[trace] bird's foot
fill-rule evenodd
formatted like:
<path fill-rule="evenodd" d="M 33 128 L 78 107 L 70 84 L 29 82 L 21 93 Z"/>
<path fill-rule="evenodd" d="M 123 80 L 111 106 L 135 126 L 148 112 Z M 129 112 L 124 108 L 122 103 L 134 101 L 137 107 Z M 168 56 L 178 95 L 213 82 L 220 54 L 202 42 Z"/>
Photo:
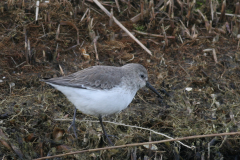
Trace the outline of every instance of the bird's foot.
<path fill-rule="evenodd" d="M 74 119 L 68 129 L 68 133 L 72 127 L 73 129 L 73 131 L 76 138 L 77 138 L 76 128 L 75 123 L 75 119 Z"/>
<path fill-rule="evenodd" d="M 114 145 L 109 137 L 113 137 L 117 139 L 120 139 L 118 137 L 114 135 L 104 134 L 104 136 L 105 136 L 107 140 L 109 145 L 114 146 Z"/>
<path fill-rule="evenodd" d="M 104 134 L 104 136 L 105 136 L 107 140 L 109 145 L 114 146 L 114 145 L 109 137 L 116 137 L 113 135 Z"/>

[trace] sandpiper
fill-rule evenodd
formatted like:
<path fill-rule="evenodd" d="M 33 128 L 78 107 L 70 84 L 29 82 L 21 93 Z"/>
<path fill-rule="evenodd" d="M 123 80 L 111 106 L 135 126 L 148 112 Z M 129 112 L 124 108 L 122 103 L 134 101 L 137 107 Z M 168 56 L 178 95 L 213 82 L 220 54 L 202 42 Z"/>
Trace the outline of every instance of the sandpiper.
<path fill-rule="evenodd" d="M 73 120 L 71 126 L 73 127 L 75 136 L 77 137 L 75 126 L 76 108 L 82 112 L 82 113 L 92 115 L 98 117 L 103 130 L 103 132 L 109 143 L 109 144 L 113 145 L 110 139 L 108 134 L 106 132 L 102 122 L 102 117 L 108 115 L 120 112 L 124 109 L 130 104 L 134 97 L 137 91 L 141 88 L 145 86 L 149 88 L 160 97 L 162 98 L 160 94 L 149 84 L 147 71 L 145 67 L 139 64 L 134 63 L 130 63 L 125 65 L 121 67 L 107 66 L 93 66 L 82 70 L 64 77 L 61 77 L 41 80 L 47 83 L 54 87 L 58 90 L 62 92 L 68 99 L 68 100 L 74 104 L 75 108 Z"/>

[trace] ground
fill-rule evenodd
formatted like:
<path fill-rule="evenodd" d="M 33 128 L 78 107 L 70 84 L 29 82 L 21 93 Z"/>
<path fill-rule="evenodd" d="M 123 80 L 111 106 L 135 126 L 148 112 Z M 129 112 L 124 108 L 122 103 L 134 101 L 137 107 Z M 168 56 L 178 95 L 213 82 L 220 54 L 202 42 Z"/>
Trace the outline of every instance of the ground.
<path fill-rule="evenodd" d="M 130 3 L 123 1 L 119 2 L 120 13 L 114 0 L 110 3 L 102 3 L 110 11 L 113 5 L 113 15 L 151 51 L 152 56 L 143 49 L 132 39 L 114 22 L 111 26 L 109 18 L 94 2 L 90 1 L 62 1 L 40 2 L 38 21 L 35 21 L 35 2 L 12 1 L 0 2 L 1 13 L 0 22 L 0 87 L 0 158 L 5 160 L 10 159 L 32 159 L 82 150 L 99 148 L 108 146 L 102 135 L 102 130 L 97 118 L 77 112 L 77 139 L 71 130 L 67 131 L 73 116 L 74 107 L 63 94 L 40 80 L 46 78 L 64 76 L 94 65 L 102 65 L 121 66 L 127 63 L 140 63 L 148 69 L 150 83 L 161 93 L 164 99 L 161 99 L 148 89 L 144 88 L 138 92 L 130 106 L 118 114 L 104 117 L 104 121 L 110 121 L 115 123 L 104 122 L 107 132 L 117 137 L 112 139 L 115 146 L 129 144 L 168 139 L 164 134 L 172 138 L 219 133 L 237 132 L 240 128 L 240 84 L 240 52 L 238 48 L 238 22 L 235 16 L 222 16 L 214 13 L 221 12 L 222 3 L 213 0 L 213 6 L 216 4 L 212 20 L 209 1 L 200 1 L 192 5 L 183 3 L 183 11 L 177 2 L 171 7 L 167 2 L 164 9 L 163 1 L 154 1 L 155 13 L 152 9 L 144 14 L 142 19 L 134 20 L 130 19 L 141 13 L 141 4 L 146 12 L 150 3 L 135 1 Z M 239 135 L 232 136 L 219 136 L 186 140 L 180 141 L 184 144 L 174 142 L 160 143 L 153 145 L 156 149 L 149 149 L 144 145 L 61 156 L 60 159 L 155 159 L 210 159 L 240 159 L 240 150 Z M 226 10 L 231 13 L 240 14 L 233 9 L 237 1 L 231 2 L 227 1 Z M 201 11 L 208 18 L 204 20 L 200 13 Z M 148 35 L 141 34 L 137 32 L 144 32 Z"/>

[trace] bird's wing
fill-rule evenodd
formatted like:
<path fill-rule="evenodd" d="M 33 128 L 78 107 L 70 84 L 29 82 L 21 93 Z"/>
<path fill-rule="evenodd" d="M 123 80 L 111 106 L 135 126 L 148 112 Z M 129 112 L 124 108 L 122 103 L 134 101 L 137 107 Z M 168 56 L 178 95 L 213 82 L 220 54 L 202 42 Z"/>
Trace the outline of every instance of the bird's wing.
<path fill-rule="evenodd" d="M 60 77 L 41 80 L 45 82 L 54 84 L 59 85 L 72 87 L 86 89 L 90 88 L 95 89 L 110 89 L 120 84 L 123 75 L 121 67 L 100 66 L 99 66 L 93 66 L 69 75 L 64 77 Z"/>

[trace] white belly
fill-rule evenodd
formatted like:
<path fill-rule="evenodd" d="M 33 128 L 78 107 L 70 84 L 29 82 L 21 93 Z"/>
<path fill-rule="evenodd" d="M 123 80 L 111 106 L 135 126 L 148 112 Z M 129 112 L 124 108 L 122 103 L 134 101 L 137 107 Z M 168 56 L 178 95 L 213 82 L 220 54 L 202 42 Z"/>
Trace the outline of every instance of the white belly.
<path fill-rule="evenodd" d="M 87 114 L 97 116 L 101 115 L 102 116 L 113 114 L 119 112 L 124 109 L 130 104 L 136 93 L 136 91 L 132 92 L 126 89 L 123 89 L 119 87 L 115 87 L 114 89 L 108 90 L 85 89 L 62 86 L 48 83 L 60 91 L 74 104 L 76 108 L 85 114 Z"/>

